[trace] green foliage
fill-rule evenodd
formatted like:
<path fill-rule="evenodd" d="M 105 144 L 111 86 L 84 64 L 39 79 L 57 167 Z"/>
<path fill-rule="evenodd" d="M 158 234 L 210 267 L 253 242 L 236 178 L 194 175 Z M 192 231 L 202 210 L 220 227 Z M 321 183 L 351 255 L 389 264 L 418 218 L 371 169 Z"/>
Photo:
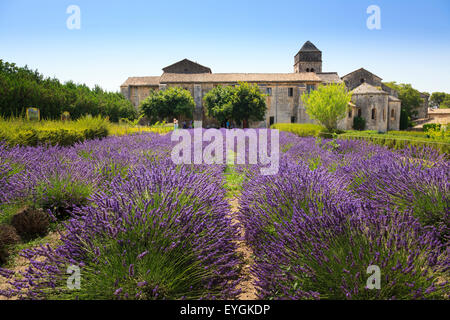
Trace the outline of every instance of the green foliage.
<path fill-rule="evenodd" d="M 423 131 L 426 132 L 433 130 L 441 130 L 441 124 L 433 123 L 429 123 L 431 124 L 424 124 L 423 127 Z"/>
<path fill-rule="evenodd" d="M 208 116 L 216 119 L 220 122 L 225 122 L 230 119 L 232 119 L 233 110 L 232 99 L 235 89 L 230 86 L 223 86 L 225 87 L 219 85 L 208 92 L 203 98 Z"/>
<path fill-rule="evenodd" d="M 101 138 L 108 136 L 109 122 L 99 116 L 95 117 L 86 116 L 74 121 L 65 121 L 65 122 L 50 120 L 42 121 L 38 122 L 34 121 L 29 121 L 19 118 L 0 119 L 0 141 L 4 141 L 11 146 L 17 145 L 34 146 L 42 144 L 69 146 L 88 139 Z"/>
<path fill-rule="evenodd" d="M 117 122 L 121 118 L 127 118 L 132 119 L 136 118 L 137 113 L 132 103 L 121 94 L 117 92 L 113 93 L 106 92 L 97 86 L 93 89 L 91 89 L 85 85 L 81 85 L 70 82 L 63 84 L 57 79 L 46 78 L 37 71 L 33 71 L 25 67 L 21 68 L 12 63 L 5 62 L 0 59 L 0 116 L 6 117 L 15 116 L 24 116 L 27 107 L 35 107 L 40 109 L 41 118 L 46 119 L 60 119 L 61 114 L 66 111 L 70 113 L 72 119 L 77 119 L 88 114 L 95 116 L 99 115 L 105 117 L 109 117 L 110 121 Z"/>
<path fill-rule="evenodd" d="M 293 133 L 301 137 L 313 136 L 316 137 L 320 135 L 326 130 L 324 126 L 313 124 L 302 124 L 282 123 L 278 123 L 271 126 L 272 129 L 277 129 L 281 131 L 285 131 Z"/>
<path fill-rule="evenodd" d="M 348 92 L 344 84 L 340 84 L 320 85 L 317 90 L 313 90 L 309 94 L 305 93 L 303 94 L 301 99 L 305 105 L 306 111 L 310 118 L 318 120 L 322 125 L 326 127 L 328 131 L 332 131 L 337 128 L 337 122 L 345 117 L 346 113 L 348 110 L 348 105 L 351 100 L 352 94 Z"/>
<path fill-rule="evenodd" d="M 238 86 L 234 87 L 233 94 L 231 99 L 232 111 L 232 119 L 238 123 L 241 123 L 241 121 L 264 121 L 267 108 L 265 99 L 265 95 L 261 91 L 259 87 L 255 84 L 249 84 L 245 82 L 239 82 Z"/>
<path fill-rule="evenodd" d="M 242 185 L 244 181 L 246 175 L 237 171 L 236 170 L 233 165 L 228 165 L 225 170 L 224 173 L 225 180 L 224 187 L 227 191 L 227 197 L 232 198 L 236 197 L 237 196 L 241 193 L 242 189 Z"/>
<path fill-rule="evenodd" d="M 412 125 L 411 118 L 408 114 L 407 110 L 406 109 L 402 107 L 400 113 L 400 122 L 399 126 L 400 130 L 407 130 Z"/>
<path fill-rule="evenodd" d="M 170 87 L 164 90 L 151 91 L 149 96 L 143 101 L 141 103 L 140 107 L 141 113 L 148 117 L 152 123 L 162 120 L 167 120 L 172 121 L 172 118 L 178 118 L 181 116 L 191 118 L 195 107 L 195 103 L 189 91 L 179 87 Z"/>
<path fill-rule="evenodd" d="M 433 107 L 446 108 L 450 108 L 450 94 L 449 94 L 442 92 L 433 92 L 430 99 L 430 105 Z"/>
<path fill-rule="evenodd" d="M 412 146 L 417 147 L 422 147 L 424 146 L 433 148 L 444 154 L 450 152 L 450 140 L 448 134 L 437 139 L 433 139 L 429 137 L 429 133 L 406 131 L 390 131 L 387 133 L 379 133 L 376 131 L 347 131 L 339 136 L 340 139 L 346 139 L 363 140 L 390 148 L 395 149 L 401 149 Z"/>
<path fill-rule="evenodd" d="M 360 131 L 365 130 L 365 127 L 366 123 L 364 118 L 356 116 L 353 120 L 353 128 L 354 130 L 358 130 Z"/>
<path fill-rule="evenodd" d="M 59 219 L 64 219 L 69 216 L 75 206 L 87 205 L 89 196 L 93 193 L 93 188 L 91 185 L 84 182 L 77 181 L 73 181 L 69 178 L 62 178 L 55 176 L 57 177 L 50 178 L 48 181 L 42 182 L 36 187 L 35 198 L 35 205 L 39 208 L 46 210 L 51 210 L 54 215 Z"/>

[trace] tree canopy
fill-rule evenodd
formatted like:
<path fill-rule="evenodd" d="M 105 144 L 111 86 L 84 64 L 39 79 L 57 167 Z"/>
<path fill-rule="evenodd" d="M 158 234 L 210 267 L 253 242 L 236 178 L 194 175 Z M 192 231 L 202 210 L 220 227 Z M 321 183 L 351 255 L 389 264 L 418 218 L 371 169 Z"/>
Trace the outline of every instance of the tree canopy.
<path fill-rule="evenodd" d="M 336 130 L 338 121 L 344 118 L 348 110 L 352 95 L 351 92 L 348 92 L 344 84 L 338 84 L 320 85 L 316 90 L 312 90 L 309 94 L 304 93 L 301 98 L 305 106 L 306 111 L 310 118 L 317 120 L 330 131 Z"/>
<path fill-rule="evenodd" d="M 449 94 L 442 92 L 433 92 L 430 99 L 430 105 L 434 107 L 443 108 L 450 108 L 450 94 Z"/>
<path fill-rule="evenodd" d="M 226 87 L 218 86 L 207 93 L 204 98 L 205 105 L 207 109 L 207 115 L 216 119 L 221 122 L 228 120 L 233 120 L 238 123 L 252 121 L 264 121 L 267 109 L 265 96 L 257 85 L 252 85 L 245 82 L 239 82 L 239 85 L 234 87 Z"/>
<path fill-rule="evenodd" d="M 147 116 L 152 123 L 162 120 L 172 120 L 172 118 L 177 118 L 184 116 L 188 118 L 192 117 L 195 106 L 195 103 L 190 91 L 184 89 L 179 87 L 168 87 L 167 89 L 155 91 L 156 90 L 151 91 L 149 96 L 141 102 L 140 109 L 141 113 Z"/>
<path fill-rule="evenodd" d="M 206 108 L 206 112 L 208 116 L 217 120 L 222 123 L 232 118 L 232 111 L 233 107 L 232 103 L 232 99 L 234 88 L 230 86 L 221 86 L 219 85 L 211 90 L 205 94 L 204 98 L 204 103 Z"/>
<path fill-rule="evenodd" d="M 59 119 L 63 112 L 69 112 L 71 119 L 77 119 L 84 115 L 89 114 L 93 116 L 99 115 L 110 118 L 110 120 L 116 122 L 123 118 L 133 119 L 137 117 L 137 112 L 131 102 L 126 99 L 123 95 L 117 92 L 107 92 L 97 86 L 93 90 L 83 84 L 76 84 L 70 81 L 63 84 L 58 80 L 54 78 L 46 78 L 37 71 L 30 70 L 27 66 L 23 67 L 19 67 L 12 63 L 5 62 L 0 59 L 0 116 L 6 117 L 13 116 L 20 116 L 24 115 L 27 108 L 32 107 L 40 108 L 41 119 Z"/>

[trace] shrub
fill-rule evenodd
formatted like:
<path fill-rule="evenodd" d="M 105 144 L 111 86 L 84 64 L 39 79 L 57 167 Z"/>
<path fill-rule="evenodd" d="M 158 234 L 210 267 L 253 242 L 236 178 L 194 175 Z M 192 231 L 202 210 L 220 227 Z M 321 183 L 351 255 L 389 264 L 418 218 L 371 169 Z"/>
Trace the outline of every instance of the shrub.
<path fill-rule="evenodd" d="M 431 123 L 429 124 L 424 124 L 423 127 L 423 131 L 426 132 L 430 130 L 439 130 L 437 131 L 441 130 L 441 124 Z"/>
<path fill-rule="evenodd" d="M 22 239 L 27 241 L 39 237 L 45 236 L 48 232 L 50 222 L 48 214 L 47 214 L 41 210 L 30 208 L 26 208 L 21 211 L 17 213 L 12 217 L 11 224 L 16 230 Z"/>
<path fill-rule="evenodd" d="M 366 123 L 364 118 L 360 117 L 356 116 L 358 117 L 354 117 L 353 122 L 353 129 L 356 130 L 362 131 L 366 129 L 365 128 Z"/>
<path fill-rule="evenodd" d="M 291 132 L 301 137 L 315 136 L 315 137 L 320 135 L 321 133 L 325 131 L 325 127 L 324 127 L 320 125 L 312 124 L 300 124 L 282 123 L 278 123 L 271 126 L 272 129 L 277 129 L 281 131 L 284 131 Z"/>
<path fill-rule="evenodd" d="M 66 297 L 84 299 L 196 299 L 235 298 L 238 292 L 236 285 L 239 279 L 238 268 L 239 260 L 236 254 L 237 229 L 232 226 L 224 189 L 220 187 L 219 170 L 211 172 L 196 172 L 187 167 L 175 167 L 170 160 L 153 168 L 138 168 L 127 181 L 118 176 L 112 184 L 108 194 L 100 193 L 93 196 L 93 205 L 80 208 L 67 225 L 67 232 L 62 239 L 64 244 L 55 250 L 45 246 L 25 253 L 33 266 L 23 274 L 24 278 L 16 283 L 19 290 L 28 289 L 27 297 L 36 298 Z M 70 264 L 80 265 L 84 283 L 79 291 L 66 290 L 67 275 L 65 271 Z M 44 257 L 45 263 L 34 262 L 37 255 Z M 35 274 L 41 275 L 37 280 Z"/>
<path fill-rule="evenodd" d="M 84 117 L 74 121 L 68 121 L 64 122 L 56 121 L 50 121 L 32 122 L 17 118 L 11 118 L 7 120 L 0 118 L 0 141 L 4 140 L 10 146 L 20 145 L 27 146 L 35 146 L 43 144 L 66 146 L 70 146 L 88 139 L 103 138 L 108 135 L 109 122 L 99 117 Z"/>
<path fill-rule="evenodd" d="M 51 210 L 54 215 L 59 219 L 64 219 L 69 217 L 75 207 L 87 204 L 89 196 L 93 193 L 93 187 L 88 182 L 73 180 L 68 177 L 63 178 L 61 177 L 55 177 L 47 179 L 48 180 L 37 185 L 35 193 L 35 202 L 38 207 L 47 210 Z"/>
<path fill-rule="evenodd" d="M 19 242 L 20 238 L 17 234 L 16 230 L 12 226 L 4 224 L 0 224 L 0 264 L 2 264 L 6 262 L 9 255 L 8 247 Z"/>
<path fill-rule="evenodd" d="M 258 264 L 256 268 L 261 297 L 265 299 L 271 298 L 304 299 L 400 299 L 444 299 L 450 286 L 445 282 L 448 254 L 442 251 L 442 246 L 437 244 L 433 233 L 425 231 L 412 216 L 392 212 L 386 215 L 379 214 L 356 217 L 350 212 L 340 211 L 335 208 L 331 208 L 322 215 L 308 216 L 300 211 L 291 224 L 279 225 L 280 240 L 266 249 L 267 255 Z M 380 270 L 380 289 L 368 289 L 368 266 L 377 266 Z"/>

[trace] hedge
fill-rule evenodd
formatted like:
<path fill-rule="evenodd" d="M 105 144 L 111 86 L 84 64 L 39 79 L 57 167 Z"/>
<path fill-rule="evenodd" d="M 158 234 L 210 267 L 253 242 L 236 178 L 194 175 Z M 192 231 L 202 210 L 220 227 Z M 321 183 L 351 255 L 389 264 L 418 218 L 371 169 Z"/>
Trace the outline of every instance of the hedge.
<path fill-rule="evenodd" d="M 35 146 L 45 144 L 67 146 L 90 139 L 101 138 L 108 136 L 109 132 L 109 122 L 99 117 L 84 117 L 76 121 L 61 122 L 57 121 L 48 121 L 32 122 L 17 118 L 5 119 L 0 118 L 0 142 L 3 142 L 10 146 L 20 145 L 27 146 Z"/>
<path fill-rule="evenodd" d="M 276 123 L 278 124 L 274 124 L 270 127 L 273 129 L 277 129 L 281 131 L 285 131 L 293 133 L 301 137 L 314 136 L 318 136 L 323 134 L 326 130 L 326 128 L 320 125 L 314 124 L 306 124 L 286 123 Z"/>
<path fill-rule="evenodd" d="M 449 154 L 450 150 L 450 143 L 437 141 L 427 140 L 418 140 L 411 137 L 406 136 L 398 136 L 385 134 L 373 135 L 366 135 L 344 134 L 339 135 L 339 139 L 343 139 L 364 140 L 376 144 L 380 145 L 385 146 L 392 149 L 402 149 L 409 146 L 422 147 L 431 147 L 437 150 L 443 154 Z"/>

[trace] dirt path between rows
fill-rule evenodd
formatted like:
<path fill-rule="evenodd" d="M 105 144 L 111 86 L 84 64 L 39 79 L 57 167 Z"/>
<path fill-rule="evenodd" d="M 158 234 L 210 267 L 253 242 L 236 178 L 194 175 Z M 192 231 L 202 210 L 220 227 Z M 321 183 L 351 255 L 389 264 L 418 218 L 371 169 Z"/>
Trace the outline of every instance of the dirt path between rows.
<path fill-rule="evenodd" d="M 254 285 L 255 280 L 256 280 L 250 271 L 253 263 L 253 252 L 244 239 L 245 231 L 237 216 L 238 208 L 239 204 L 238 200 L 235 196 L 234 198 L 230 199 L 231 211 L 231 216 L 233 225 L 238 225 L 239 230 L 239 234 L 241 239 L 237 241 L 237 252 L 243 254 L 244 260 L 244 265 L 242 271 L 243 278 L 242 282 L 238 285 L 238 289 L 242 290 L 241 294 L 238 297 L 239 300 L 257 300 L 257 293 L 256 289 Z"/>
<path fill-rule="evenodd" d="M 11 257 L 12 262 L 9 262 L 7 266 L 4 266 L 4 268 L 13 271 L 18 275 L 18 274 L 27 270 L 30 265 L 29 260 L 23 257 L 18 253 L 15 256 Z M 50 232 L 44 239 L 43 243 L 49 244 L 52 246 L 59 244 L 60 234 L 57 232 Z M 13 287 L 8 283 L 10 280 L 0 276 L 0 290 L 7 290 Z M 10 298 L 0 295 L 0 300 L 17 300 L 17 297 L 12 297 Z M 39 261 L 43 261 L 43 257 L 39 257 L 35 260 Z"/>

